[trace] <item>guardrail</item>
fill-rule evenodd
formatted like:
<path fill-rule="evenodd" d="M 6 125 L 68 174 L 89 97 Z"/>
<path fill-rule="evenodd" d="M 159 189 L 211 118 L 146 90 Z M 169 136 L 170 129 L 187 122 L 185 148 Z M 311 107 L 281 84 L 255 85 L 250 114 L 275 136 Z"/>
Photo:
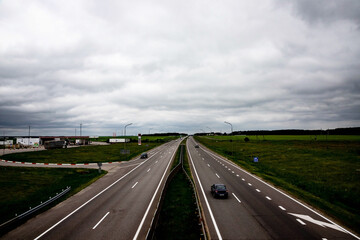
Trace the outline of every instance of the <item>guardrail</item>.
<path fill-rule="evenodd" d="M 30 207 L 30 210 L 27 211 L 4 223 L 3 222 L 0 226 L 0 235 L 3 234 L 13 226 L 17 223 L 23 219 L 24 219 L 32 214 L 37 211 L 44 207 L 53 202 L 67 193 L 71 190 L 71 187 L 67 187 L 64 191 L 64 189 L 62 189 L 62 192 L 58 194 L 58 193 L 53 197 L 46 201 L 33 208 Z"/>
<path fill-rule="evenodd" d="M 150 239 L 148 240 L 154 239 L 155 233 L 155 231 L 158 225 L 159 221 L 160 214 L 168 187 L 171 181 L 181 168 L 182 163 L 182 159 L 183 147 L 184 146 L 180 145 L 181 152 L 180 153 L 180 160 L 178 164 L 173 168 L 168 177 L 165 183 L 162 193 L 160 197 L 155 215 L 152 221 L 152 223 L 147 235 L 146 239 Z"/>
<path fill-rule="evenodd" d="M 204 216 L 202 214 L 203 212 L 199 203 L 198 196 L 196 190 L 195 185 L 192 179 L 188 174 L 186 170 L 185 171 L 184 166 L 182 163 L 182 168 L 184 172 L 192 186 L 193 192 L 194 193 L 196 202 L 198 215 L 199 219 L 199 225 L 201 225 L 202 232 L 202 236 L 204 240 L 207 240 L 207 237 L 204 224 Z"/>
<path fill-rule="evenodd" d="M 171 181 L 174 177 L 180 170 L 182 167 L 182 169 L 185 173 L 192 186 L 193 192 L 195 196 L 196 201 L 197 209 L 196 209 L 199 214 L 198 216 L 199 218 L 199 225 L 201 225 L 202 230 L 202 234 L 200 237 L 200 239 L 208 240 L 207 239 L 205 232 L 205 230 L 202 218 L 200 217 L 201 211 L 193 182 L 186 172 L 186 171 L 183 166 L 184 154 L 184 145 L 180 145 L 180 159 L 178 164 L 173 169 L 170 173 L 166 181 L 158 204 L 157 209 L 150 228 L 147 235 L 146 239 L 150 240 L 154 239 L 156 229 L 158 225 L 159 221 L 160 214 L 168 187 Z"/>

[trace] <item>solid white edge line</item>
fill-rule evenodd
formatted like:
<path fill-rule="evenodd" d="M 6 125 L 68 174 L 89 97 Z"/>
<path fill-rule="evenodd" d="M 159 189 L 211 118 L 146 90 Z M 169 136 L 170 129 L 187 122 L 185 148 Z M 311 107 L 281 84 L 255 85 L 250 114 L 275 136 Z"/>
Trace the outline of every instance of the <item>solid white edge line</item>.
<path fill-rule="evenodd" d="M 107 212 L 103 218 L 92 228 L 94 229 L 103 221 L 110 212 Z"/>
<path fill-rule="evenodd" d="M 241 203 L 241 202 L 238 198 L 233 192 L 232 195 L 236 198 L 239 203 Z"/>
<path fill-rule="evenodd" d="M 93 197 L 89 200 L 76 209 L 65 217 L 59 221 L 51 227 L 34 239 L 35 240 L 39 239 L 40 238 L 50 231 L 65 220 L 82 208 L 100 195 L 104 192 L 110 188 L 118 182 L 124 178 L 139 167 L 150 159 L 158 153 L 156 153 L 150 157 L 146 160 L 131 170 L 126 174 L 111 184 Z"/>
<path fill-rule="evenodd" d="M 166 169 L 164 172 L 160 181 L 152 198 L 144 215 L 136 232 L 134 237 L 133 238 L 134 240 L 137 239 L 143 225 L 150 209 L 153 202 L 161 185 L 164 178 L 167 172 L 171 162 L 173 162 L 170 160 L 172 160 L 176 152 L 175 150 L 171 157 Z"/>
<path fill-rule="evenodd" d="M 331 223 L 343 230 L 346 233 L 360 240 L 360 237 L 351 232 L 337 224 L 326 217 L 317 212 L 304 204 L 285 193 L 277 189 L 261 179 L 254 175 L 248 172 L 241 168 L 237 165 L 231 162 L 231 161 L 216 155 L 209 151 L 205 149 L 202 149 L 202 150 L 215 157 L 223 161 L 225 161 L 239 170 L 254 178 L 271 188 L 275 190 L 281 194 L 287 197 L 295 202 L 300 205 L 317 215 L 321 217 Z"/>
<path fill-rule="evenodd" d="M 219 240 L 222 240 L 222 237 L 219 230 L 214 217 L 208 201 L 207 199 L 200 180 L 194 164 L 189 150 L 188 146 L 187 144 L 187 148 L 188 154 L 190 158 L 195 174 L 199 184 L 201 190 L 204 197 L 205 202 L 208 208 L 210 216 L 214 226 Z"/>

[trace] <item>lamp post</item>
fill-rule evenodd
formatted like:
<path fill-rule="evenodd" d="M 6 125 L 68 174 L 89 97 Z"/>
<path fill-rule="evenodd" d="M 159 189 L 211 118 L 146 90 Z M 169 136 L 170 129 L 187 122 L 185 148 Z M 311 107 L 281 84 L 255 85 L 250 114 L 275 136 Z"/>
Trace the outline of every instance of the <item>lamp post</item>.
<path fill-rule="evenodd" d="M 231 127 L 231 136 L 233 132 L 233 128 L 232 124 L 226 121 L 223 123 L 229 124 Z M 234 154 L 234 144 L 232 140 L 231 139 L 232 145 L 232 157 Z"/>
<path fill-rule="evenodd" d="M 127 127 L 133 124 L 131 123 L 127 124 L 124 126 L 124 154 L 126 155 L 126 127 Z M 126 160 L 126 156 L 125 157 Z"/>
<path fill-rule="evenodd" d="M 224 123 L 229 124 L 231 127 L 231 135 L 233 132 L 233 128 L 232 124 L 226 121 L 224 121 Z"/>
<path fill-rule="evenodd" d="M 131 125 L 133 124 L 131 123 L 130 123 L 124 126 L 124 136 L 126 136 L 126 127 L 130 126 Z"/>

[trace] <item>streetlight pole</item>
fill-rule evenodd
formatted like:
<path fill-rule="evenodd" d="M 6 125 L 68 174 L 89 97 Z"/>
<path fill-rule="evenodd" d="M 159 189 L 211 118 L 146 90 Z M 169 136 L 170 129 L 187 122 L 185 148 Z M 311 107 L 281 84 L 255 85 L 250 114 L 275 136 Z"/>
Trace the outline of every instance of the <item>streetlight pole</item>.
<path fill-rule="evenodd" d="M 231 135 L 233 132 L 233 128 L 232 124 L 226 121 L 223 123 L 229 124 L 231 127 Z"/>
<path fill-rule="evenodd" d="M 232 124 L 226 121 L 223 123 L 229 124 L 231 127 L 231 136 L 233 132 L 233 128 Z M 234 156 L 234 144 L 233 140 L 231 140 L 232 144 L 232 156 Z"/>
<path fill-rule="evenodd" d="M 131 123 L 127 124 L 124 126 L 124 153 L 126 156 L 126 127 L 130 126 L 131 125 L 133 124 Z"/>
<path fill-rule="evenodd" d="M 124 136 L 126 136 L 126 127 L 130 126 L 131 125 L 133 124 L 131 123 L 130 123 L 124 126 Z"/>

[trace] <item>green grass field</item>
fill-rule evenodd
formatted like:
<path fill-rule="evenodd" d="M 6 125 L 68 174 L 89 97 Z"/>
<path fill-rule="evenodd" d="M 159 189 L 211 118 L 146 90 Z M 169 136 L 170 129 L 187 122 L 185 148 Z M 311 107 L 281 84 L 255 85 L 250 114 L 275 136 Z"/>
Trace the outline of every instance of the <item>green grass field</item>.
<path fill-rule="evenodd" d="M 151 136 L 142 136 L 142 142 L 165 142 L 177 139 L 180 136 L 159 136 L 153 135 Z M 117 138 L 122 139 L 120 138 L 125 138 L 130 139 L 130 141 L 136 142 L 138 141 L 138 137 L 136 136 L 119 136 L 115 137 L 107 136 L 101 136 L 98 138 L 91 139 L 92 141 L 97 142 L 106 142 L 109 140 L 107 139 Z"/>
<path fill-rule="evenodd" d="M 318 136 L 315 141 L 315 136 L 276 136 L 246 136 L 250 139 L 249 143 L 244 141 L 245 136 L 214 136 L 194 137 L 200 142 L 211 149 L 228 158 L 240 166 L 287 191 L 299 198 L 320 209 L 352 229 L 359 233 L 360 227 L 360 136 L 328 136 L 328 139 Z M 253 162 L 253 157 L 258 157 L 260 162 L 256 163 Z"/>
<path fill-rule="evenodd" d="M 60 149 L 55 149 L 43 151 L 39 151 L 19 153 L 9 154 L 2 156 L 2 159 L 14 161 L 34 162 L 43 163 L 79 163 L 102 162 L 107 162 L 126 161 L 140 154 L 160 145 L 163 143 L 157 142 L 152 142 L 144 143 L 140 146 L 138 146 L 137 142 L 126 143 L 126 149 L 130 150 L 130 154 L 125 155 L 120 153 L 121 149 L 124 149 L 124 143 L 120 143 L 116 144 L 101 146 L 83 146 L 74 148 Z"/>
<path fill-rule="evenodd" d="M 29 210 L 29 207 L 34 207 L 54 196 L 59 193 L 68 186 L 72 187 L 71 191 L 64 196 L 57 200 L 51 206 L 61 201 L 74 194 L 98 179 L 105 174 L 104 170 L 100 175 L 97 169 L 78 169 L 42 168 L 16 167 L 6 167 L 0 166 L 0 223 L 2 223 L 13 218 L 17 213 L 19 215 Z"/>

